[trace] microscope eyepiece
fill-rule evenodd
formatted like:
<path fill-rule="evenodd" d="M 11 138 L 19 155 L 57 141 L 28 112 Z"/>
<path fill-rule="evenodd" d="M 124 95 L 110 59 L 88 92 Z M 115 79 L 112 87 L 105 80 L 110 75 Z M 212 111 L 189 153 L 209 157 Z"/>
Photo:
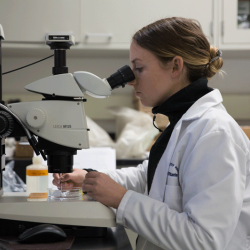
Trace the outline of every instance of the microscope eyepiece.
<path fill-rule="evenodd" d="M 134 74 L 130 67 L 127 65 L 126 65 L 121 68 L 115 73 L 110 76 L 107 80 L 112 89 L 114 89 L 120 87 L 120 86 L 125 87 L 125 85 L 129 82 L 134 80 L 135 78 Z"/>

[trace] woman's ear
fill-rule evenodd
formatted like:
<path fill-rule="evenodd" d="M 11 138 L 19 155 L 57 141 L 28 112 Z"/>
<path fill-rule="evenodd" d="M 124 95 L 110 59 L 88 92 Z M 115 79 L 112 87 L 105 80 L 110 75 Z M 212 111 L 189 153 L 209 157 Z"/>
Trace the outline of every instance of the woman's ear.
<path fill-rule="evenodd" d="M 179 77 L 181 74 L 183 69 L 183 65 L 184 63 L 182 57 L 178 56 L 175 56 L 172 61 L 172 71 L 171 71 L 173 79 L 174 78 Z"/>

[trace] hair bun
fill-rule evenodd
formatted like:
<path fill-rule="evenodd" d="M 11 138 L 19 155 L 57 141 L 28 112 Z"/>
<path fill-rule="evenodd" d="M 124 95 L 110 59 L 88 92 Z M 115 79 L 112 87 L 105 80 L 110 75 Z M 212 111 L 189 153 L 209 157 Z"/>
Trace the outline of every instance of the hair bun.
<path fill-rule="evenodd" d="M 205 76 L 208 78 L 210 78 L 214 76 L 222 67 L 223 66 L 222 51 L 218 49 L 218 48 L 214 46 L 210 46 L 210 55 L 209 62 L 207 64 L 205 72 Z"/>
<path fill-rule="evenodd" d="M 161 19 L 142 28 L 133 35 L 133 40 L 138 45 L 154 54 L 163 65 L 167 65 L 175 56 L 180 56 L 183 60 L 186 68 L 185 77 L 189 83 L 193 82 L 202 77 L 211 78 L 222 66 L 222 59 L 221 57 L 209 64 L 210 61 L 218 56 L 218 48 L 209 46 L 210 44 L 201 27 L 198 21 L 193 19 L 177 17 L 167 18 Z"/>

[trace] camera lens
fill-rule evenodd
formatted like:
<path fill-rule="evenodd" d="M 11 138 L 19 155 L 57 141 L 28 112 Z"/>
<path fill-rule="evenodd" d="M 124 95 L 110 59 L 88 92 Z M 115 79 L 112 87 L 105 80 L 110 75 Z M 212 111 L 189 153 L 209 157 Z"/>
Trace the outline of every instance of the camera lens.
<path fill-rule="evenodd" d="M 135 78 L 134 74 L 130 67 L 127 65 L 126 65 L 121 68 L 115 73 L 110 76 L 107 80 L 113 90 L 114 89 L 120 87 L 120 86 L 125 87 L 125 85 L 129 82 L 134 80 Z"/>

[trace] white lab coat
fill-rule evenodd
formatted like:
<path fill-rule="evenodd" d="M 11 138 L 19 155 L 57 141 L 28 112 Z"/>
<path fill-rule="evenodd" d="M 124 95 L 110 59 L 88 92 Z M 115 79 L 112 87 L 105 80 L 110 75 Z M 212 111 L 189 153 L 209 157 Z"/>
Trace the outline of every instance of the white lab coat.
<path fill-rule="evenodd" d="M 175 126 L 167 147 L 157 167 L 149 195 L 147 195 L 147 173 L 148 161 L 144 162 L 136 168 L 126 168 L 108 173 L 112 178 L 129 190 L 124 196 L 118 208 L 116 218 L 117 222 L 134 231 L 140 235 L 137 246 L 137 250 L 154 250 L 158 249 L 179 250 L 245 250 L 250 249 L 250 158 L 249 154 L 250 144 L 248 139 L 242 130 L 227 112 L 222 104 L 222 98 L 219 90 L 214 90 L 201 98 L 191 106 Z"/>

